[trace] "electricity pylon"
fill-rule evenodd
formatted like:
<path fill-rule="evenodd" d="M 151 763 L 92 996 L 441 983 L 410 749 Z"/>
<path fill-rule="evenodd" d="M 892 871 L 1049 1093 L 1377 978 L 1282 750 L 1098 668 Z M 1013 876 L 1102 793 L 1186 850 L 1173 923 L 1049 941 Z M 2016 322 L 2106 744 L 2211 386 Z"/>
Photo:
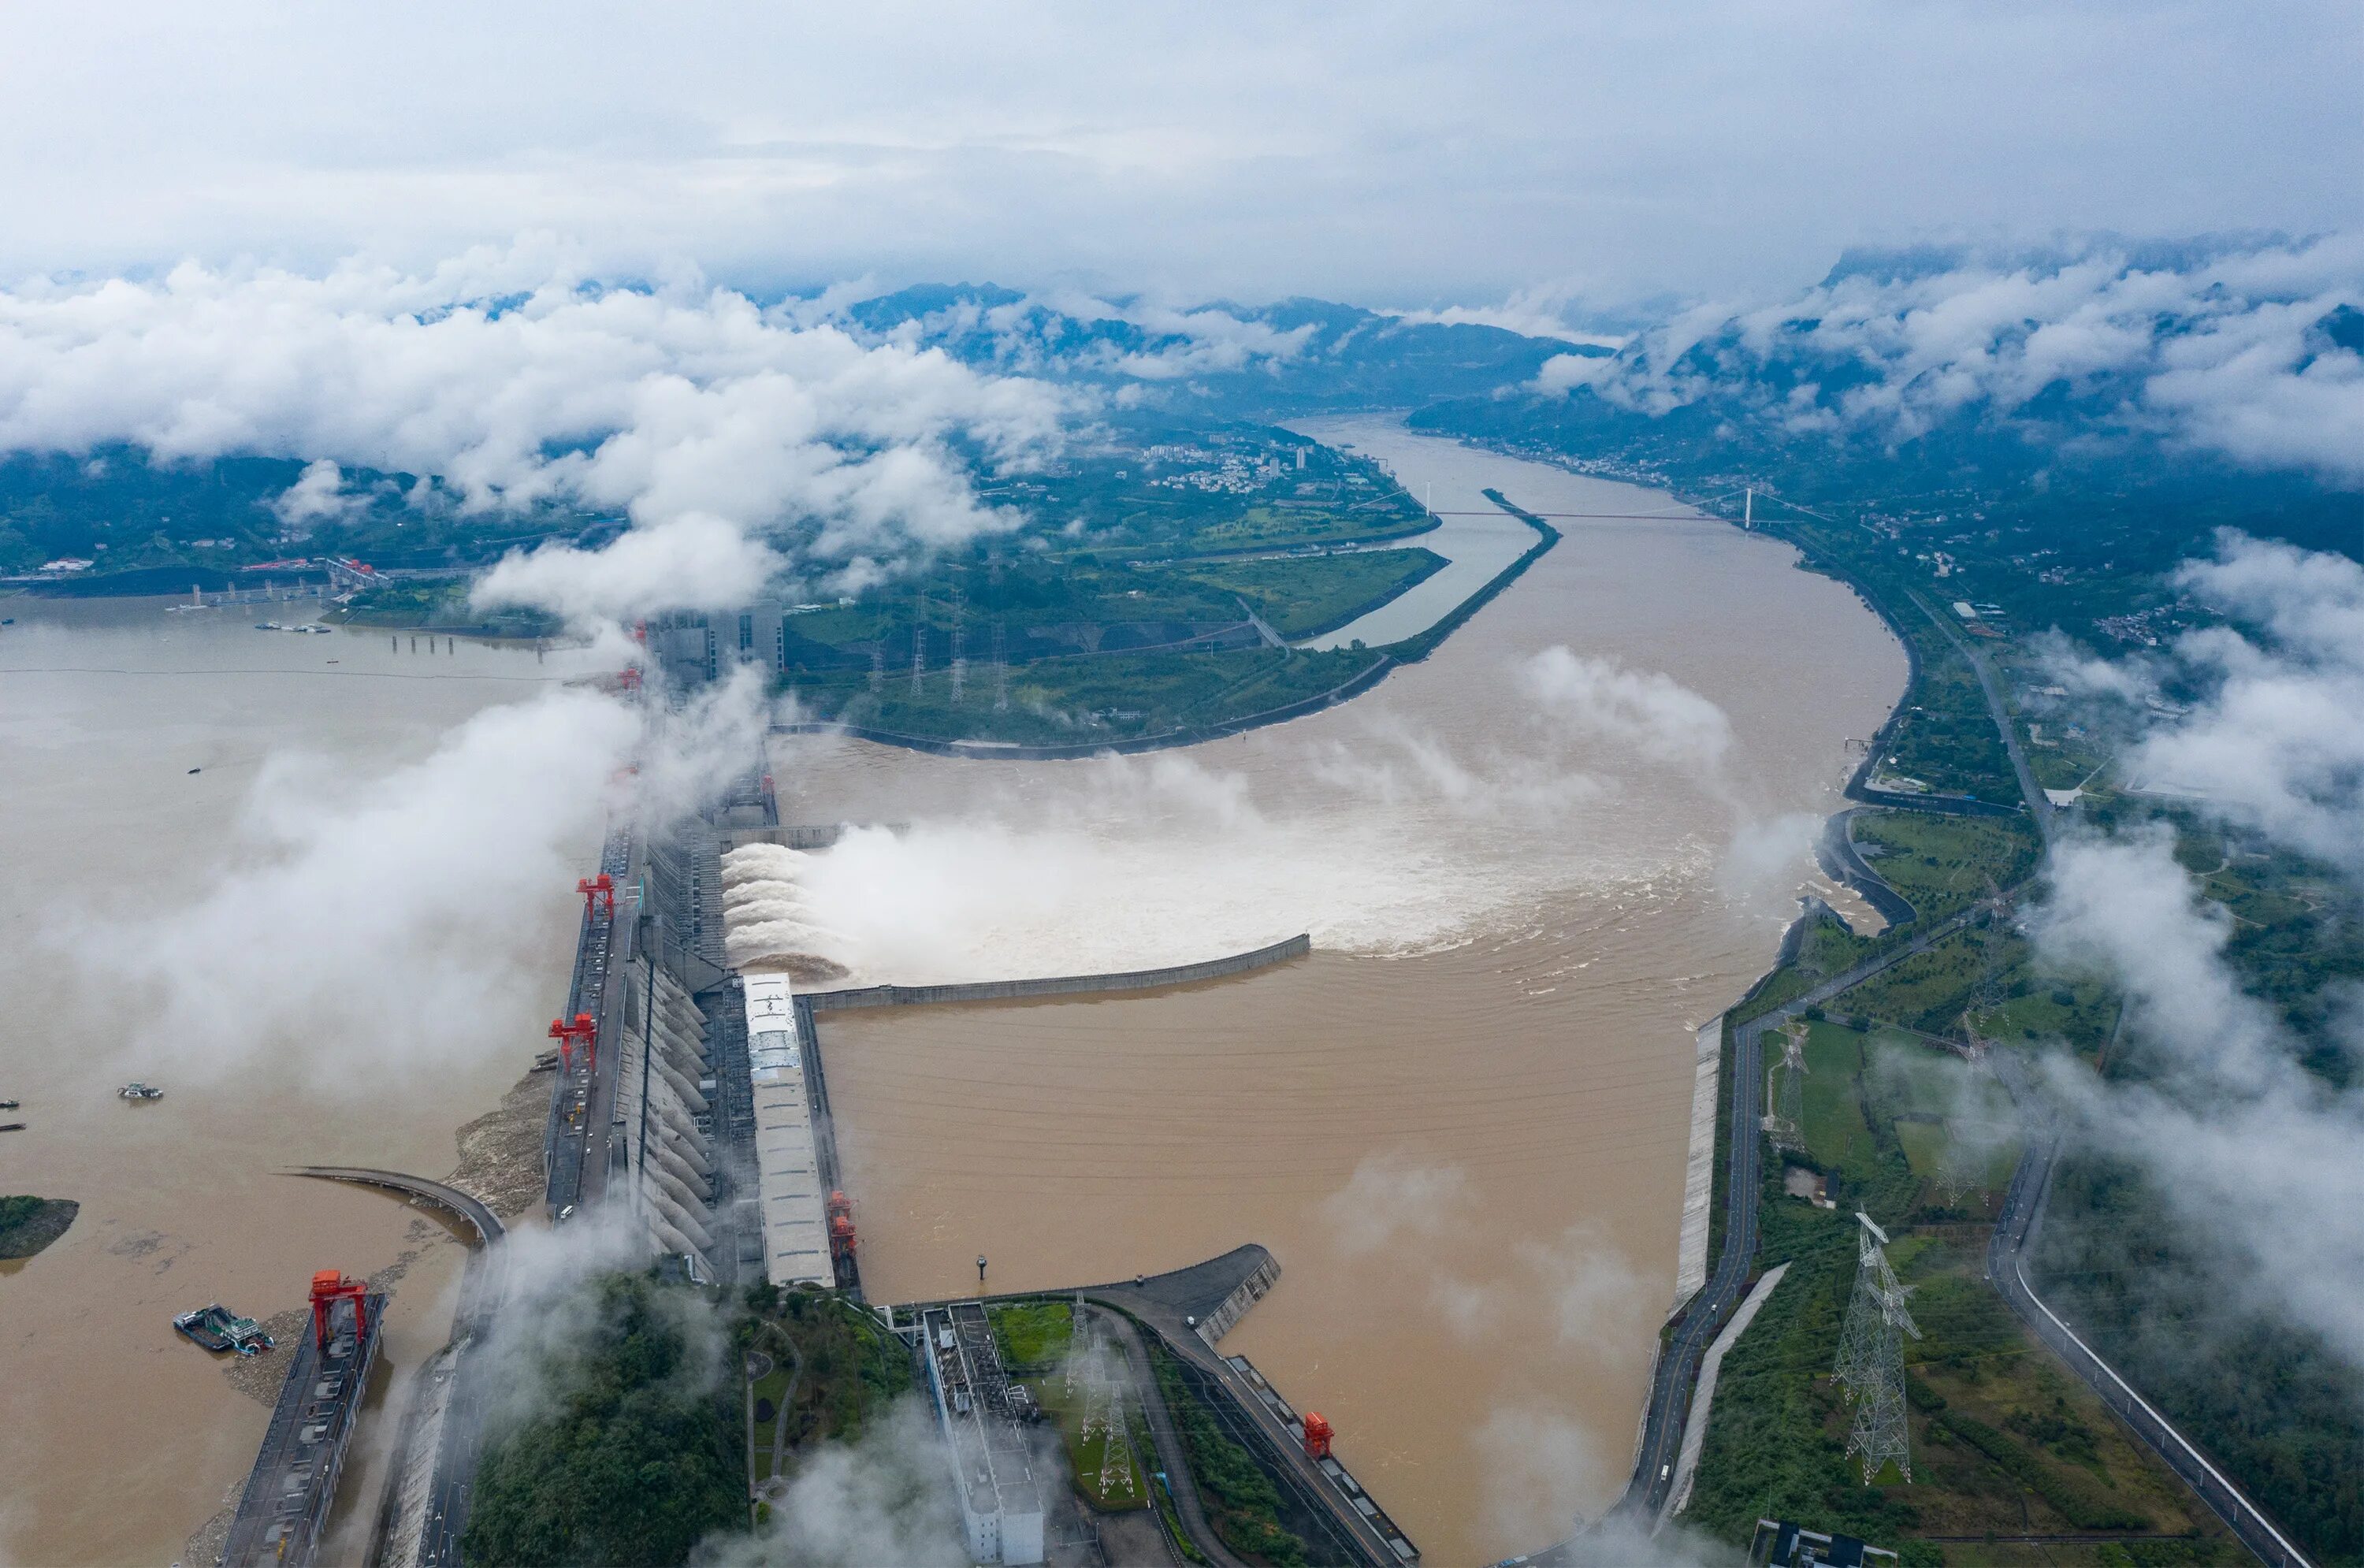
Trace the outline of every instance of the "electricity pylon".
<path fill-rule="evenodd" d="M 1899 1282 L 1885 1254 L 1886 1234 L 1868 1216 L 1858 1210 L 1858 1273 L 1843 1333 L 1835 1375 L 1857 1407 L 1845 1452 L 1861 1455 L 1867 1485 L 1887 1462 L 1893 1461 L 1908 1483 L 1911 1477 L 1901 1346 L 1904 1334 L 1917 1340 L 1923 1337 L 1903 1304 L 1910 1291 Z"/>

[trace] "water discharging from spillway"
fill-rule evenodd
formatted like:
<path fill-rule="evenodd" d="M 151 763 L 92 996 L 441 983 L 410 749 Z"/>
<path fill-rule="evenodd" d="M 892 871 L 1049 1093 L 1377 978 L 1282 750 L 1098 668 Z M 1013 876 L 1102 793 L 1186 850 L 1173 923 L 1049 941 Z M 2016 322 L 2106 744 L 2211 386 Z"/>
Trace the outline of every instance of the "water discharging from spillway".
<path fill-rule="evenodd" d="M 1202 960 L 1310 930 L 1313 957 L 1251 978 L 1146 997 L 825 1014 L 822 1041 L 848 1184 L 861 1208 L 864 1283 L 880 1301 L 973 1290 L 980 1253 L 994 1290 L 1062 1286 L 1174 1267 L 1254 1240 L 1279 1258 L 1282 1283 L 1223 1342 L 1338 1429 L 1340 1451 L 1436 1563 L 1468 1563 L 1541 1545 L 1611 1497 L 1627 1470 L 1656 1328 L 1671 1297 L 1697 1023 L 1723 1009 L 1766 965 L 1812 872 L 1810 829 L 1839 805 L 1850 736 L 1868 736 L 1902 686 L 1903 656 L 1845 588 L 1797 569 L 1787 547 L 1703 521 L 1566 520 L 1564 541 L 1432 657 L 1338 711 L 1184 751 L 1077 764 L 968 763 L 823 740 L 779 743 L 774 764 L 790 819 L 898 822 L 771 871 L 785 888 L 779 941 L 808 940 L 864 984 L 1069 973 Z M 1647 512 L 1665 498 L 1365 424 L 1322 432 L 1383 456 L 1440 507 L 1480 506 L 1486 484 L 1534 511 Z"/>

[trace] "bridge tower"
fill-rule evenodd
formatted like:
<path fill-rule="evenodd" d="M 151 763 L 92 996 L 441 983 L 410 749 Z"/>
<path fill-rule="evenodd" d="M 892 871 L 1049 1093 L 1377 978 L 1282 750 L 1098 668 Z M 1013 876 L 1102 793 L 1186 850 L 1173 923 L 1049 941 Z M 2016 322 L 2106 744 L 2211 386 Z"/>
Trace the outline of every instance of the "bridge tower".
<path fill-rule="evenodd" d="M 1911 1475 L 1901 1346 L 1905 1334 L 1917 1340 L 1922 1337 L 1904 1305 L 1909 1290 L 1899 1282 L 1885 1254 L 1886 1234 L 1868 1216 L 1858 1210 L 1858 1273 L 1843 1332 L 1835 1376 L 1857 1407 L 1845 1452 L 1861 1455 L 1867 1485 L 1892 1460 L 1909 1483 Z"/>

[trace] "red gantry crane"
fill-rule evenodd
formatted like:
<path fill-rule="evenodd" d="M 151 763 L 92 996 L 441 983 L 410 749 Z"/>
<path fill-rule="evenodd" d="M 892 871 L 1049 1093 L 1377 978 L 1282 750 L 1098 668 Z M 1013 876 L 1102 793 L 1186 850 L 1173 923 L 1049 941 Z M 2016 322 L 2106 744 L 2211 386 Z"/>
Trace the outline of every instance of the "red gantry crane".
<path fill-rule="evenodd" d="M 562 1018 L 553 1020 L 549 1029 L 549 1037 L 559 1041 L 563 1066 L 565 1071 L 572 1072 L 574 1046 L 578 1042 L 583 1046 L 586 1072 L 595 1064 L 597 1025 L 590 1013 L 577 1013 L 572 1021 Z"/>
<path fill-rule="evenodd" d="M 315 1272 L 310 1287 L 310 1303 L 317 1345 L 324 1353 L 329 1343 L 333 1304 L 339 1300 L 350 1300 L 353 1306 L 356 1338 L 365 1338 L 369 1328 L 365 1282 L 348 1278 L 336 1269 Z"/>
<path fill-rule="evenodd" d="M 596 914 L 604 914 L 612 917 L 614 911 L 614 883 L 611 874 L 603 871 L 595 878 L 578 879 L 577 891 L 585 897 L 586 920 Z"/>

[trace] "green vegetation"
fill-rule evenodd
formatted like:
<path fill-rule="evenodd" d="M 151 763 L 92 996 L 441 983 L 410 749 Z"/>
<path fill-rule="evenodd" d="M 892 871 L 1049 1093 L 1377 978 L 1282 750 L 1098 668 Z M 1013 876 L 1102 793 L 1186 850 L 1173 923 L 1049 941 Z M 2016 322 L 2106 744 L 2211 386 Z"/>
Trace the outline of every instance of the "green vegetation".
<path fill-rule="evenodd" d="M 1931 610 L 1917 594 L 1908 592 L 1904 607 L 1892 620 L 1912 650 L 1916 674 L 1903 704 L 1881 738 L 1881 751 L 1868 781 L 1874 787 L 1905 792 L 1966 795 L 1995 805 L 2016 806 L 2021 799 L 2017 783 L 1973 667 L 1951 636 L 1934 620 L 1944 609 Z"/>
<path fill-rule="evenodd" d="M 1317 697 L 1374 669 L 1379 656 L 1357 649 L 1318 651 L 1259 648 L 1233 651 L 1121 654 L 1049 660 L 1010 669 L 1007 711 L 996 711 L 990 673 L 971 664 L 960 702 L 953 702 L 947 671 L 926 672 L 916 689 L 908 673 L 888 675 L 873 693 L 866 677 L 842 676 L 810 682 L 789 678 L 790 689 L 807 707 L 836 720 L 896 735 L 934 739 L 985 738 L 1029 744 L 1088 745 L 1188 731 L 1208 731 L 1228 721 Z"/>
<path fill-rule="evenodd" d="M 64 1234 L 78 1212 L 79 1204 L 72 1200 L 49 1199 L 29 1195 L 0 1195 L 0 1260 L 24 1259 L 35 1255 Z"/>
<path fill-rule="evenodd" d="M 522 1374 L 533 1381 L 533 1408 L 519 1420 L 489 1430 L 463 1548 L 468 1562 L 487 1564 L 683 1564 L 707 1537 L 746 1529 L 751 1470 L 763 1478 L 786 1473 L 797 1455 L 819 1443 L 851 1440 L 913 1383 L 909 1350 L 860 1308 L 831 1295 L 756 1285 L 738 1303 L 641 1273 L 616 1273 L 587 1281 L 573 1296 L 541 1309 L 566 1330 L 547 1340 Z M 751 1382 L 737 1374 L 742 1365 L 760 1369 Z"/>
<path fill-rule="evenodd" d="M 746 1523 L 745 1462 L 738 1400 L 726 1394 L 714 1366 L 700 1363 L 694 1325 L 710 1305 L 687 1288 L 662 1285 L 644 1274 L 618 1274 L 593 1281 L 579 1302 L 588 1327 L 582 1340 L 543 1351 L 536 1372 L 548 1389 L 532 1414 L 487 1438 L 476 1476 L 475 1496 L 463 1544 L 468 1562 L 485 1564 L 682 1563 L 706 1534 Z"/>
<path fill-rule="evenodd" d="M 1277 1488 L 1244 1448 L 1227 1436 L 1195 1394 L 1189 1389 L 1171 1354 L 1152 1339 L 1150 1353 L 1162 1396 L 1173 1417 L 1191 1470 L 1222 1544 L 1250 1560 L 1280 1568 L 1300 1568 L 1309 1562 L 1305 1540 L 1288 1530 L 1280 1519 L 1281 1500 Z"/>
<path fill-rule="evenodd" d="M 733 1339 L 742 1356 L 752 1352 L 771 1362 L 770 1370 L 748 1384 L 746 1418 L 753 1429 L 752 1475 L 758 1480 L 788 1473 L 797 1453 L 813 1444 L 854 1439 L 883 1407 L 914 1386 L 909 1349 L 873 1318 L 842 1297 L 803 1290 L 784 1292 L 764 1284 L 749 1290 L 745 1311 L 733 1322 Z"/>
<path fill-rule="evenodd" d="M 1938 921 L 1999 889 L 2012 888 L 2035 873 L 2042 846 L 2034 827 L 2018 818 L 1952 817 L 1900 810 L 1861 812 L 1854 820 L 1854 840 L 1870 869 L 1914 906 L 1917 917 L 1924 923 Z"/>
<path fill-rule="evenodd" d="M 2055 1168 L 2053 1207 L 2029 1272 L 2050 1302 L 2087 1335 L 2109 1345 L 2118 1369 L 2188 1430 L 2207 1433 L 2212 1458 L 2239 1476 L 2259 1503 L 2329 1562 L 2364 1560 L 2364 1439 L 2355 1413 L 2364 1407 L 2364 1377 L 2320 1339 L 2261 1318 L 2224 1290 L 2220 1283 L 2239 1262 L 2214 1255 L 2172 1217 L 2163 1195 L 2126 1164 L 2091 1154 L 2071 1154 Z M 2270 1394 L 2271 1419 L 2259 1420 L 2260 1400 Z"/>
<path fill-rule="evenodd" d="M 1762 1207 L 1765 1261 L 1790 1262 L 1789 1274 L 1725 1360 L 1689 1514 L 1704 1528 L 1737 1542 L 1762 1515 L 1801 1518 L 1901 1549 L 1909 1563 L 1986 1560 L 1916 1538 L 2115 1531 L 2184 1537 L 2177 1562 L 2238 1562 L 2241 1551 L 2086 1390 L 2024 1332 L 1981 1276 L 1985 1227 L 1961 1224 L 1897 1137 L 1941 1097 L 1933 1086 L 1881 1061 L 1921 1049 L 1904 1041 L 1816 1024 L 1808 1041 L 1808 1162 L 1828 1173 L 1836 1208 L 1825 1211 L 1783 1193 L 1779 1165 L 1768 1170 Z M 1913 1473 L 1909 1485 L 1891 1471 L 1869 1487 L 1844 1447 L 1852 1410 L 1830 1378 L 1856 1268 L 1853 1207 L 1879 1215 L 1898 1239 L 1890 1251 L 1924 1339 L 1906 1343 Z M 2104 1550 L 2144 1552 L 2151 1542 L 2047 1547 L 2059 1563 L 2113 1562 Z M 1979 1179 L 1991 1185 L 2009 1178 L 2009 1158 L 1991 1159 Z"/>
<path fill-rule="evenodd" d="M 1189 579 L 1245 600 L 1280 636 L 1292 639 L 1318 636 L 1345 625 L 1444 568 L 1445 560 L 1422 548 L 1362 551 L 1319 557 L 1250 561 L 1189 570 Z"/>
<path fill-rule="evenodd" d="M 1072 1304 L 1062 1300 L 995 1305 L 986 1309 L 1005 1365 L 1016 1374 L 1031 1375 L 1055 1369 L 1066 1358 L 1073 1338 Z"/>
<path fill-rule="evenodd" d="M 470 581 L 461 578 L 402 579 L 356 594 L 345 607 L 325 617 L 350 625 L 440 632 L 468 636 L 525 639 L 557 636 L 563 628 L 557 618 L 543 612 L 520 607 L 488 612 L 477 610 L 469 604 Z"/>
<path fill-rule="evenodd" d="M 1170 1489 L 1175 1479 L 1159 1471 L 1147 1477 L 1151 1484 L 1148 1489 L 1167 1540 L 1176 1547 L 1187 1562 L 1202 1565 L 1210 1560 L 1184 1528 Z M 1128 1409 L 1128 1420 L 1133 1452 L 1143 1465 L 1150 1463 L 1157 1452 L 1145 1413 L 1136 1406 Z"/>
<path fill-rule="evenodd" d="M 1052 1376 L 1036 1385 L 1043 1410 L 1058 1427 L 1075 1489 L 1096 1508 L 1111 1513 L 1146 1507 L 1150 1501 L 1149 1489 L 1139 1460 L 1145 1449 L 1119 1443 L 1121 1463 L 1109 1465 L 1111 1433 L 1099 1424 L 1087 1429 L 1088 1411 L 1081 1381 L 1065 1376 Z"/>

